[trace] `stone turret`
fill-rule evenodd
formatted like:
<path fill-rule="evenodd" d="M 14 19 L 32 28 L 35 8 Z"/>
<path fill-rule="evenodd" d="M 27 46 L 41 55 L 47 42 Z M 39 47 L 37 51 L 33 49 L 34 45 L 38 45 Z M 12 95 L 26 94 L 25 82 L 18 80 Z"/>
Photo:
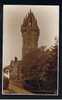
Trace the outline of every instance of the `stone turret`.
<path fill-rule="evenodd" d="M 34 15 L 31 11 L 30 9 L 30 13 L 29 11 L 28 15 L 26 15 L 23 21 L 23 24 L 21 25 L 21 29 L 23 40 L 23 45 L 22 52 L 22 56 L 23 58 L 26 54 L 34 49 L 36 49 L 38 46 L 39 30 L 38 25 L 37 26 L 37 21 Z"/>

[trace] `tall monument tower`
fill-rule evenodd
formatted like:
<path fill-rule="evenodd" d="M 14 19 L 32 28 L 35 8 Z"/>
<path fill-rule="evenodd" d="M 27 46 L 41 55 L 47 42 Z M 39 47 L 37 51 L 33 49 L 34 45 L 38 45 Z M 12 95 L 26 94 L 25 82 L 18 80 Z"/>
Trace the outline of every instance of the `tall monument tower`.
<path fill-rule="evenodd" d="M 23 24 L 21 26 L 21 30 L 23 39 L 23 43 L 22 54 L 23 57 L 29 52 L 32 50 L 37 48 L 38 46 L 39 33 L 39 29 L 37 23 L 37 21 L 34 15 L 31 11 L 30 9 L 30 13 L 29 11 L 28 16 L 27 14 L 23 21 Z"/>

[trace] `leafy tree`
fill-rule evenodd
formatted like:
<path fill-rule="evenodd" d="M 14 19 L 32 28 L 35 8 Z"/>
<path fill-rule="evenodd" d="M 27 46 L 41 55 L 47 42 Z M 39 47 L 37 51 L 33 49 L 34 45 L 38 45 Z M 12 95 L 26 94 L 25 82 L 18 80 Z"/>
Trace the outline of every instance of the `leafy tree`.
<path fill-rule="evenodd" d="M 32 51 L 32 52 L 29 53 L 24 57 L 22 63 L 23 61 L 22 66 L 22 73 L 23 83 L 25 87 L 25 88 L 29 89 L 34 92 L 38 92 L 36 93 L 45 91 L 50 92 L 55 92 L 57 87 L 56 85 L 57 83 L 57 45 L 53 46 L 50 47 L 50 48 L 45 51 L 42 47 Z"/>

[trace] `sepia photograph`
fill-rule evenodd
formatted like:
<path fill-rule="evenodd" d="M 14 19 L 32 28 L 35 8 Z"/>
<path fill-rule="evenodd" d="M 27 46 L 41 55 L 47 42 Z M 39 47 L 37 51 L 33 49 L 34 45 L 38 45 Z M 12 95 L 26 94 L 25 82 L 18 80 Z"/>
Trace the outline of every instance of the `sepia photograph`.
<path fill-rule="evenodd" d="M 59 6 L 53 5 L 3 5 L 3 46 L 2 69 L 2 94 L 5 95 L 33 95 L 50 96 L 58 96 L 59 88 Z"/>

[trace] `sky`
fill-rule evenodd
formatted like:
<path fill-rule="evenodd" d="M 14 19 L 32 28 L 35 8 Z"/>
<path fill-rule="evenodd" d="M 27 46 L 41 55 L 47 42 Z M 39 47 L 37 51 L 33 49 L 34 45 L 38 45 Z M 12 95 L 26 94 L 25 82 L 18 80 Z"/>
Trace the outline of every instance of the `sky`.
<path fill-rule="evenodd" d="M 54 39 L 56 36 L 58 40 L 59 38 L 59 6 L 51 6 L 45 5 L 47 6 L 43 5 L 40 6 L 36 5 L 38 6 L 32 5 L 4 5 L 3 8 L 3 67 L 8 66 L 6 65 L 10 64 L 10 61 L 15 59 L 14 58 L 16 55 L 20 61 L 22 58 L 22 47 L 23 45 L 22 40 L 21 25 L 23 22 L 23 20 L 26 15 L 30 10 L 31 8 L 31 12 L 32 11 L 34 15 L 37 20 L 38 25 L 40 30 L 40 34 L 38 42 L 38 47 L 43 46 L 41 45 L 45 45 L 48 46 L 53 44 L 54 43 Z"/>

